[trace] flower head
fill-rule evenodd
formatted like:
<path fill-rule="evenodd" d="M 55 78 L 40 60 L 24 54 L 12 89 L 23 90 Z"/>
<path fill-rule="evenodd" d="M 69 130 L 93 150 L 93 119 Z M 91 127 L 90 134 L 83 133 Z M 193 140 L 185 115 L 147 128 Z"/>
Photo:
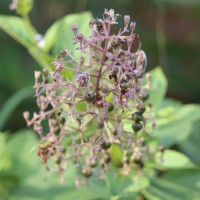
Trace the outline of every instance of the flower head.
<path fill-rule="evenodd" d="M 131 17 L 127 15 L 124 16 L 126 28 L 116 34 L 111 34 L 111 29 L 113 25 L 117 23 L 117 16 L 112 8 L 109 11 L 105 8 L 103 19 L 92 19 L 89 25 L 92 31 L 91 37 L 88 38 L 82 34 L 77 33 L 78 28 L 77 25 L 73 25 L 72 29 L 74 33 L 74 44 L 79 44 L 77 50 L 83 54 L 80 58 L 75 58 L 72 54 L 70 50 L 61 51 L 52 64 L 55 68 L 54 72 L 43 71 L 35 73 L 35 95 L 40 112 L 34 114 L 32 119 L 30 119 L 30 114 L 25 112 L 24 117 L 28 125 L 33 125 L 35 131 L 40 135 L 42 143 L 39 147 L 38 155 L 42 157 L 43 163 L 47 165 L 50 158 L 54 159 L 59 171 L 64 170 L 67 162 L 73 161 L 75 167 L 81 168 L 83 175 L 88 177 L 95 173 L 102 177 L 105 172 L 109 169 L 110 164 L 116 155 L 113 149 L 117 149 L 123 155 L 123 159 L 120 158 L 119 165 L 126 174 L 132 170 L 142 169 L 145 165 L 145 160 L 151 156 L 148 146 L 144 141 L 151 135 L 156 123 L 151 126 L 147 126 L 151 113 L 151 109 L 146 108 L 145 102 L 148 98 L 147 91 L 142 83 L 147 64 L 146 54 L 141 49 L 141 43 L 138 36 L 132 31 L 135 27 L 135 23 L 131 22 L 129 31 L 128 25 Z M 45 120 L 48 124 L 50 128 L 46 131 L 42 125 Z M 102 167 L 99 173 L 99 170 L 98 165 Z M 150 85 L 147 78 L 148 89 Z"/>

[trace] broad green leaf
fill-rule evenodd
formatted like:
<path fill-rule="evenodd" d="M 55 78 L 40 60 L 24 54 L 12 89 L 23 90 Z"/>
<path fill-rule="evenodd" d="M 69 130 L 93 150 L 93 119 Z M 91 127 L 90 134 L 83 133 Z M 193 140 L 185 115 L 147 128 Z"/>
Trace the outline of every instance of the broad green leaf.
<path fill-rule="evenodd" d="M 26 200 L 27 198 L 31 200 L 39 199 L 43 200 L 44 199 L 49 200 L 47 199 L 58 200 L 56 199 L 62 200 L 81 199 L 85 200 L 92 199 L 97 199 L 101 198 L 105 199 L 109 199 L 109 194 L 106 188 L 104 183 L 99 180 L 90 179 L 87 185 L 82 186 L 78 191 L 75 186 L 75 171 L 74 167 L 70 165 L 65 172 L 65 183 L 61 185 L 57 176 L 51 172 L 45 173 L 44 171 L 38 170 L 39 169 L 36 164 L 33 168 L 37 168 L 37 171 L 29 176 L 19 185 L 14 188 L 10 193 L 10 197 L 15 197 L 16 200 Z M 64 176 L 64 174 L 61 175 Z"/>
<path fill-rule="evenodd" d="M 188 123 L 180 125 L 179 124 L 171 126 L 170 122 L 168 125 L 169 126 L 160 126 L 158 125 L 154 134 L 158 139 L 159 143 L 166 147 L 168 147 L 174 144 L 180 143 L 182 141 L 187 138 L 187 137 L 190 133 L 192 128 L 192 124 Z"/>
<path fill-rule="evenodd" d="M 150 96 L 148 102 L 151 102 L 152 104 L 155 108 L 159 106 L 163 100 L 166 94 L 167 88 L 167 81 L 165 76 L 161 68 L 159 66 L 151 71 L 151 91 L 149 93 Z"/>
<path fill-rule="evenodd" d="M 163 109 L 161 108 L 171 108 L 175 111 L 180 109 L 182 107 L 182 103 L 176 100 L 168 98 L 165 98 L 161 103 L 158 109 L 159 111 Z"/>
<path fill-rule="evenodd" d="M 57 21 L 49 28 L 45 34 L 44 38 L 45 40 L 45 44 L 44 51 L 49 51 L 54 45 L 54 55 L 56 55 L 62 50 L 66 49 L 66 48 L 71 50 L 73 55 L 76 56 L 81 54 L 79 53 L 75 53 L 75 49 L 73 45 L 73 38 L 74 36 L 72 30 L 72 25 L 77 23 L 78 27 L 78 33 L 80 33 L 84 34 L 88 36 L 90 31 L 88 31 L 89 29 L 89 21 L 90 21 L 92 17 L 91 13 L 87 12 L 83 12 L 85 13 L 73 14 L 68 15 Z"/>
<path fill-rule="evenodd" d="M 3 200 L 7 200 L 10 194 L 10 192 L 13 188 L 15 185 L 19 183 L 18 178 L 16 176 L 6 172 L 7 171 L 1 171 L 0 169 L 0 199 Z"/>
<path fill-rule="evenodd" d="M 36 41 L 33 35 L 37 33 L 33 33 L 26 21 L 19 17 L 9 16 L 4 15 L 0 15 L 0 28 L 3 30 L 13 38 L 27 48 L 28 48 L 32 46 L 36 46 Z"/>
<path fill-rule="evenodd" d="M 161 161 L 158 155 L 157 160 L 157 162 L 160 166 L 165 168 L 168 169 L 181 169 L 194 168 L 195 166 L 189 159 L 188 157 L 187 157 L 183 154 L 179 152 L 172 150 L 166 150 L 163 155 L 162 159 Z"/>
<path fill-rule="evenodd" d="M 132 184 L 128 186 L 125 190 L 125 194 L 126 192 L 128 193 L 137 192 L 142 191 L 140 190 L 147 188 L 150 184 L 150 180 L 145 176 L 141 176 L 143 177 L 138 178 L 134 176 L 134 178 L 132 175 Z"/>
<path fill-rule="evenodd" d="M 200 121 L 196 121 L 198 122 L 192 124 L 192 129 L 191 133 L 188 138 L 181 143 L 179 145 L 182 151 L 188 156 L 189 156 L 192 161 L 196 164 L 200 165 L 200 147 L 199 149 L 200 141 Z"/>
<path fill-rule="evenodd" d="M 177 119 L 181 120 L 181 123 L 184 123 L 193 122 L 200 119 L 200 105 L 194 104 L 186 104 L 188 105 L 184 105 L 179 111 L 176 115 Z M 176 122 L 177 121 L 173 122 L 176 123 Z"/>
<path fill-rule="evenodd" d="M 11 168 L 13 163 L 12 162 L 9 152 L 7 148 L 6 142 L 7 144 L 7 138 L 5 133 L 0 133 L 0 159 L 1 157 L 0 162 L 0 171 L 2 170 L 6 170 Z"/>
<path fill-rule="evenodd" d="M 51 70 L 52 68 L 53 67 L 49 64 L 53 61 L 53 58 L 51 57 L 41 49 L 39 48 L 37 43 L 36 38 L 37 33 L 34 28 L 30 23 L 28 20 L 18 17 L 8 16 L 0 15 L 0 28 L 3 30 L 8 34 L 14 39 L 27 48 L 29 52 L 36 61 L 44 68 L 46 67 Z"/>
<path fill-rule="evenodd" d="M 119 173 L 118 169 L 114 168 L 111 168 L 109 172 L 106 173 L 106 184 L 112 198 L 110 199 L 128 199 L 126 200 L 132 199 L 136 199 L 136 198 L 138 194 L 141 190 L 146 188 L 149 186 L 150 182 L 148 178 L 144 176 L 138 178 L 135 171 L 134 170 L 127 176 L 124 175 Z"/>
<path fill-rule="evenodd" d="M 198 170 L 177 170 L 179 171 L 174 171 L 163 176 L 159 178 L 153 178 L 151 181 L 151 185 L 146 189 L 142 191 L 142 192 L 147 199 L 152 200 L 182 200 L 187 200 L 189 199 L 194 200 L 198 200 L 200 195 L 200 171 Z"/>
<path fill-rule="evenodd" d="M 8 171 L 4 171 L 0 170 L 0 187 L 1 185 L 1 180 L 4 186 L 0 188 L 0 199 L 4 200 L 8 199 L 23 200 L 49 200 L 47 199 L 55 200 L 59 199 L 60 200 L 81 199 L 85 200 L 92 199 L 109 199 L 109 193 L 105 185 L 105 183 L 97 179 L 95 176 L 90 179 L 89 186 L 86 184 L 77 190 L 75 186 L 76 170 L 72 164 L 68 162 L 68 168 L 61 176 L 65 178 L 65 183 L 60 186 L 58 176 L 55 172 L 55 166 L 49 166 L 53 170 L 49 172 L 45 172 L 45 166 L 42 166 L 41 159 L 37 155 L 37 149 L 38 141 L 35 134 L 31 131 L 24 130 L 17 133 L 9 139 L 6 145 L 6 149 L 10 153 L 13 163 L 14 163 L 13 168 Z M 4 193 L 1 193 L 1 189 L 3 189 Z M 0 139 L 3 135 L 0 135 Z"/>
<path fill-rule="evenodd" d="M 83 12 L 85 13 L 73 14 L 68 15 L 57 21 L 49 28 L 45 34 L 44 38 L 45 40 L 45 45 L 43 49 L 45 52 L 49 52 L 52 48 L 53 55 L 56 56 L 62 50 L 67 49 L 71 50 L 72 55 L 73 55 L 78 61 L 81 56 L 88 57 L 88 54 L 82 55 L 81 51 L 75 50 L 78 46 L 74 45 L 73 46 L 74 40 L 73 39 L 74 37 L 72 29 L 72 24 L 77 24 L 79 28 L 78 29 L 78 33 L 81 33 L 87 36 L 88 36 L 90 32 L 89 29 L 89 21 L 90 21 L 92 17 L 91 13 L 87 12 Z M 67 70 L 69 71 L 64 72 L 64 74 L 68 79 L 72 80 L 75 74 L 73 71 Z"/>
<path fill-rule="evenodd" d="M 156 127 L 155 135 L 159 140 L 159 142 L 163 145 L 167 147 L 174 144 L 179 143 L 186 139 L 190 133 L 192 129 L 192 123 L 199 119 L 200 119 L 200 106 L 198 105 L 193 104 L 189 104 L 183 106 L 178 109 L 177 108 L 173 110 L 174 107 L 169 107 L 161 108 L 158 112 L 157 129 Z M 170 110 L 171 108 L 172 112 L 167 114 L 166 112 Z M 165 114 L 161 114 L 159 118 L 159 113 L 164 113 L 166 114 L 166 116 L 162 116 Z"/>
<path fill-rule="evenodd" d="M 113 103 L 113 93 L 111 93 L 107 96 L 106 97 L 106 101 L 109 102 Z"/>
<path fill-rule="evenodd" d="M 36 153 L 38 140 L 36 139 L 36 135 L 33 131 L 21 131 L 18 133 L 16 133 L 16 136 L 11 138 L 8 143 L 7 147 L 12 157 L 12 159 L 14 163 L 13 169 L 15 174 L 19 177 L 21 181 L 23 180 L 31 174 L 33 173 L 34 174 L 37 169 L 38 168 L 34 168 L 36 165 L 41 166 L 41 160 L 37 155 L 37 151 Z"/>
<path fill-rule="evenodd" d="M 123 154 L 122 150 L 118 144 L 112 144 L 108 151 L 110 153 L 111 157 L 111 162 L 116 166 L 120 167 L 124 164 L 122 164 Z"/>
<path fill-rule="evenodd" d="M 132 198 L 137 196 L 137 192 L 139 191 L 134 190 L 134 183 L 131 178 L 130 176 L 126 176 L 122 174 L 120 174 L 115 170 L 117 169 L 112 168 L 112 170 L 106 174 L 106 181 L 107 187 L 110 192 L 111 199 L 130 199 L 131 196 Z M 117 172 L 116 174 L 114 173 Z"/>

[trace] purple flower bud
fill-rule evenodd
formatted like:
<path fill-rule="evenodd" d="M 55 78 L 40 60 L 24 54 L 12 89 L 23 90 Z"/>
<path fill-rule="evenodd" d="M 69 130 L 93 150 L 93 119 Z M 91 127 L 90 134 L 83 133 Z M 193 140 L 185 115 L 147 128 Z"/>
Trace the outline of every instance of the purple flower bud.
<path fill-rule="evenodd" d="M 77 34 L 77 39 L 81 41 L 82 41 L 84 37 L 83 34 Z"/>
<path fill-rule="evenodd" d="M 129 53 L 133 42 L 133 38 L 130 36 L 128 37 L 127 38 L 127 43 L 128 51 Z"/>
<path fill-rule="evenodd" d="M 124 17 L 124 21 L 126 26 L 128 25 L 130 20 L 130 16 L 129 15 L 125 15 Z"/>
<path fill-rule="evenodd" d="M 73 24 L 72 27 L 72 28 L 74 35 L 76 35 L 78 30 L 78 25 L 77 24 Z"/>
<path fill-rule="evenodd" d="M 136 24 L 136 22 L 131 22 L 130 25 L 131 32 L 134 32 Z"/>

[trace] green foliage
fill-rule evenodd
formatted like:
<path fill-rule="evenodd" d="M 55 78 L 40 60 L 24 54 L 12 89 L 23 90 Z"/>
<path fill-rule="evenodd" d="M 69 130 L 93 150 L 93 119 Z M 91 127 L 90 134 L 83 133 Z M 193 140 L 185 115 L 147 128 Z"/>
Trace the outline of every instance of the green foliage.
<path fill-rule="evenodd" d="M 67 48 L 72 50 L 72 54 L 76 57 L 78 58 L 82 55 L 80 55 L 80 51 L 76 51 L 73 45 L 73 38 L 74 36 L 72 30 L 72 25 L 77 23 L 78 27 L 78 32 L 81 33 L 86 33 L 86 35 L 89 35 L 88 26 L 89 28 L 89 23 L 92 17 L 91 13 L 89 12 L 83 12 L 85 13 L 76 14 L 72 14 L 65 16 L 59 20 L 54 23 L 46 32 L 44 36 L 45 42 L 44 51 L 49 52 L 50 49 L 54 49 L 53 50 L 54 55 L 57 55 L 61 50 L 65 49 L 67 44 Z"/>
<path fill-rule="evenodd" d="M 27 130 L 23 130 L 10 137 L 4 133 L 0 134 L 0 199 L 5 200 L 13 199 L 16 200 L 42 200 L 49 199 L 53 200 L 82 199 L 136 199 L 139 195 L 151 200 L 164 200 L 172 199 L 195 200 L 199 199 L 200 193 L 200 186 L 199 182 L 200 178 L 200 160 L 199 156 L 200 128 L 199 124 L 200 116 L 200 106 L 194 104 L 184 105 L 173 100 L 164 99 L 167 89 L 167 81 L 162 69 L 159 67 L 151 71 L 151 86 L 150 97 L 147 103 L 152 103 L 155 113 L 157 121 L 157 126 L 154 137 L 149 144 L 152 148 L 161 144 L 168 148 L 174 146 L 173 150 L 166 150 L 162 157 L 163 163 L 157 157 L 156 162 L 147 163 L 144 170 L 144 176 L 137 178 L 134 172 L 127 177 L 119 173 L 120 169 L 115 167 L 106 176 L 106 182 L 98 180 L 93 176 L 89 181 L 89 187 L 83 185 L 80 190 L 75 189 L 74 181 L 78 172 L 69 163 L 69 168 L 63 175 L 66 181 L 63 185 L 59 185 L 58 181 L 59 177 L 54 172 L 57 166 L 52 166 L 53 170 L 47 173 L 44 168 L 36 152 L 38 140 L 35 134 L 31 131 Z M 91 18 L 91 14 L 87 12 L 76 15 L 75 14 L 66 16 L 54 23 L 47 31 L 44 35 L 45 44 L 43 49 L 39 47 L 35 37 L 37 32 L 28 19 L 27 15 L 32 8 L 32 1 L 28 0 L 23 0 L 19 6 L 17 11 L 22 17 L 0 15 L 0 28 L 25 47 L 37 62 L 43 67 L 47 67 L 51 69 L 50 63 L 58 52 L 67 46 L 71 50 L 73 34 L 71 30 L 72 24 L 77 23 L 79 27 L 78 32 L 88 33 L 88 23 Z M 0 118 L 0 127 L 2 128 L 8 117 L 12 113 L 14 109 L 23 99 L 32 94 L 31 90 L 24 89 L 12 97 L 5 105 L 1 111 Z M 123 155 L 116 143 L 109 150 L 111 156 L 111 160 L 114 166 L 121 167 Z M 131 124 L 127 123 L 126 131 L 132 131 Z M 188 3 L 185 1 L 172 1 L 177 4 Z M 81 55 L 74 50 L 73 53 L 78 59 Z M 88 130 L 88 134 L 92 134 L 92 130 Z M 195 0 L 189 2 L 198 4 Z M 69 79 L 74 74 L 68 74 Z M 173 2 L 169 0 L 165 2 Z"/>
<path fill-rule="evenodd" d="M 46 53 L 40 48 L 39 48 L 36 40 L 37 32 L 31 24 L 28 18 L 15 17 L 11 16 L 0 15 L 0 28 L 3 30 L 21 44 L 26 48 L 27 48 L 29 52 L 38 63 L 43 67 L 47 67 L 50 69 L 51 67 L 49 63 L 54 60 L 52 59 L 50 55 Z"/>
<path fill-rule="evenodd" d="M 176 170 L 168 173 L 161 177 L 155 178 L 151 180 L 151 186 L 141 192 L 150 200 L 166 200 L 170 199 L 177 200 L 181 200 L 179 199 L 186 200 L 190 199 L 193 200 L 198 200 L 200 195 L 200 188 L 199 184 L 200 172 L 199 170 L 191 169 L 184 169 L 180 170 Z"/>
<path fill-rule="evenodd" d="M 167 104 L 159 109 L 158 112 L 158 127 L 156 130 L 155 135 L 158 137 L 161 144 L 167 147 L 181 142 L 186 139 L 191 132 L 192 127 L 194 122 L 200 119 L 200 106 L 198 105 L 193 104 L 177 106 L 179 107 L 177 108 L 172 105 L 175 103 L 176 106 L 176 102 L 171 102 L 173 104 Z"/>
<path fill-rule="evenodd" d="M 33 35 L 37 33 L 33 32 L 32 30 L 30 35 L 30 31 L 28 25 L 25 21 L 25 20 L 20 17 L 11 16 L 1 15 L 0 18 L 0 28 L 3 30 L 17 41 L 21 44 L 27 48 L 28 48 L 31 46 L 36 45 L 36 41 L 34 41 L 34 39 Z"/>
<path fill-rule="evenodd" d="M 200 150 L 199 146 L 200 138 L 200 122 L 198 121 L 192 124 L 191 132 L 186 140 L 185 140 L 181 143 L 179 145 L 182 151 L 188 156 L 189 156 L 192 161 L 196 164 L 200 165 Z"/>
<path fill-rule="evenodd" d="M 189 158 L 188 158 L 183 154 L 179 152 L 172 150 L 166 150 L 162 158 L 162 161 L 158 161 L 159 165 L 165 169 L 178 169 L 176 168 L 181 169 L 181 168 L 185 169 L 190 168 L 195 168 L 195 165 L 191 162 Z"/>

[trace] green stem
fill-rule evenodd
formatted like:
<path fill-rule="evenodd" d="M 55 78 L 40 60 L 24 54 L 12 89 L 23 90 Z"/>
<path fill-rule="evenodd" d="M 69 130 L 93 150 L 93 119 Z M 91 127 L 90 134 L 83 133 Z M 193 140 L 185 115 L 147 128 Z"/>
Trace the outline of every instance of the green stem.
<path fill-rule="evenodd" d="M 103 55 L 100 62 L 101 66 L 98 72 L 96 85 L 95 92 L 96 90 L 96 94 L 98 97 L 99 88 L 99 84 L 102 74 L 103 65 L 105 60 L 106 54 L 108 50 L 108 44 L 110 34 L 110 30 L 111 26 L 112 25 L 108 24 L 107 34 L 106 36 L 108 39 L 105 39 L 105 43 Z"/>

